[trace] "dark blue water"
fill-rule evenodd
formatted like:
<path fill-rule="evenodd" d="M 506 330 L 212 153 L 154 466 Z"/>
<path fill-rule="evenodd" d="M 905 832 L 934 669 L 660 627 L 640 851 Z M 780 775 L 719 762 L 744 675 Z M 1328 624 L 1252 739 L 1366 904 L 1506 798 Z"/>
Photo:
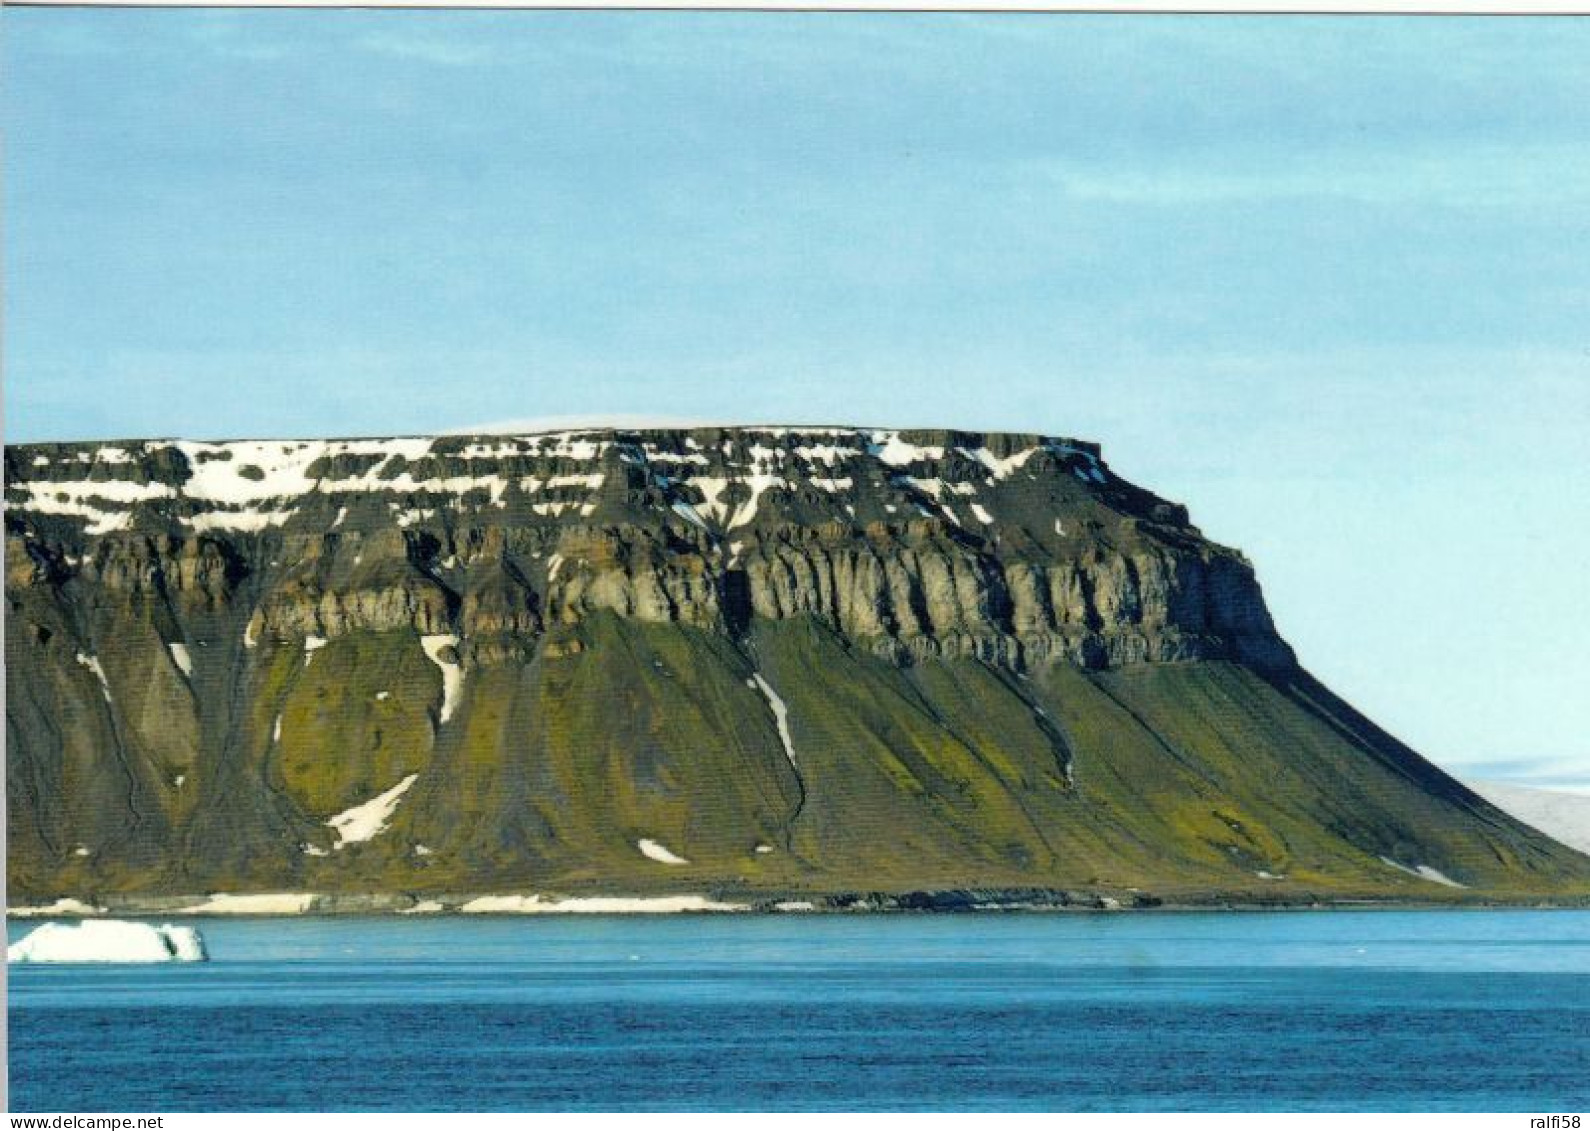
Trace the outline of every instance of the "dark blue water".
<path fill-rule="evenodd" d="M 1583 1110 L 1590 1106 L 1590 912 L 1331 913 L 784 917 L 297 919 L 201 922 L 213 962 L 169 967 L 14 967 L 9 972 L 11 1102 L 14 1110 L 1037 1109 L 1088 1110 Z"/>

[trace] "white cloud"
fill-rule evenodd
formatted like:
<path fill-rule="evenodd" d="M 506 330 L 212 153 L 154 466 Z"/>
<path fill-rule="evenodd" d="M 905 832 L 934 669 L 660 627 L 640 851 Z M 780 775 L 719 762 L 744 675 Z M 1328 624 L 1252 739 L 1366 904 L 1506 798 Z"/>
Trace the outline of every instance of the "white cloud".
<path fill-rule="evenodd" d="M 1536 144 L 1516 146 L 1464 146 L 1434 151 L 1338 152 L 1316 150 L 1282 155 L 1284 164 L 1270 159 L 1247 161 L 1235 158 L 1217 168 L 1171 160 L 1118 167 L 1073 165 L 1054 160 L 1018 162 L 1018 175 L 1038 179 L 1079 200 L 1138 205 L 1166 206 L 1261 202 L 1266 200 L 1339 199 L 1374 205 L 1445 205 L 1463 207 L 1507 206 L 1530 202 L 1559 203 L 1584 198 L 1590 185 L 1590 153 L 1578 145 Z"/>
<path fill-rule="evenodd" d="M 356 47 L 366 52 L 401 60 L 450 67 L 465 67 L 495 62 L 496 54 L 492 47 L 485 43 L 470 43 L 456 39 L 384 30 L 362 36 L 354 42 Z"/>
<path fill-rule="evenodd" d="M 237 12 L 212 10 L 196 14 L 196 21 L 189 26 L 187 37 L 193 47 L 219 58 L 252 62 L 278 62 L 298 53 L 295 42 L 268 35 L 258 23 Z"/>

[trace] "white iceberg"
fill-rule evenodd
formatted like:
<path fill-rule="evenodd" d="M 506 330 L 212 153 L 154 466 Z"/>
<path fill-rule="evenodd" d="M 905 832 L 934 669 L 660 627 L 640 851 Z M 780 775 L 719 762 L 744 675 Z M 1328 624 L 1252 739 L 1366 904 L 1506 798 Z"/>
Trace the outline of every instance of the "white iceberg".
<path fill-rule="evenodd" d="M 88 920 L 75 925 L 53 922 L 42 925 L 8 948 L 7 963 L 141 963 L 206 961 L 207 956 L 202 939 L 196 929 L 167 924 L 157 927 L 151 924 L 114 920 Z"/>

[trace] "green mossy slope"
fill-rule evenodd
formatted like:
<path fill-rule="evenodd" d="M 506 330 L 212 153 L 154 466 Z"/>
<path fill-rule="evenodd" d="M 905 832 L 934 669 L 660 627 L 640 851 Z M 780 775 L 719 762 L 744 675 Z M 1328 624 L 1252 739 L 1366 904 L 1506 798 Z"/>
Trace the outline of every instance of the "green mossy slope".
<path fill-rule="evenodd" d="M 251 650 L 234 684 L 246 707 L 221 756 L 198 764 L 181 744 L 167 763 L 152 751 L 117 773 L 25 743 L 12 746 L 12 886 L 23 898 L 61 893 L 277 889 L 430 893 L 472 891 L 814 893 L 1021 889 L 1139 891 L 1168 899 L 1398 898 L 1421 901 L 1590 895 L 1590 861 L 1511 820 L 1384 734 L 1301 672 L 1263 674 L 1229 662 L 1154 664 L 1094 673 L 1061 663 L 1023 675 L 966 658 L 899 665 L 853 646 L 816 618 L 754 623 L 741 641 L 698 628 L 644 624 L 605 612 L 549 631 L 525 660 L 469 670 L 456 713 L 441 722 L 442 678 L 414 632 L 354 633 L 314 650 L 265 643 Z M 54 717 L 57 750 L 105 750 L 119 725 L 92 672 L 73 659 L 14 682 L 12 712 L 42 711 L 41 701 L 71 705 Z M 328 820 L 414 776 L 379 835 L 340 847 Z M 193 799 L 153 805 L 160 777 L 183 772 Z M 774 707 L 758 678 L 785 707 L 794 757 L 785 752 Z M 656 844 L 686 864 L 650 859 L 640 844 Z M 116 697 L 137 677 L 106 671 Z M 169 693 L 162 675 L 146 681 L 145 697 Z M 1409 874 L 1425 866 L 1462 888 Z"/>

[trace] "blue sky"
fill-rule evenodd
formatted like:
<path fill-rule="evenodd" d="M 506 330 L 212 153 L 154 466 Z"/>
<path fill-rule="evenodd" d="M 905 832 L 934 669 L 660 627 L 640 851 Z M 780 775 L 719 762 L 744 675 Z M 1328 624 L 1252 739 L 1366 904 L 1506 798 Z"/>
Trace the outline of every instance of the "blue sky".
<path fill-rule="evenodd" d="M 1190 507 L 1206 532 L 1251 554 L 1283 630 L 1315 672 L 1422 753 L 1464 772 L 1590 785 L 1590 603 L 1583 598 L 1590 548 L 1590 22 L 1569 20 L 107 10 L 11 9 L 4 12 L 5 429 L 8 440 L 173 435 L 211 437 L 435 432 L 504 419 L 619 412 L 731 421 L 935 424 L 1044 431 L 1099 439 L 1117 471 Z"/>

